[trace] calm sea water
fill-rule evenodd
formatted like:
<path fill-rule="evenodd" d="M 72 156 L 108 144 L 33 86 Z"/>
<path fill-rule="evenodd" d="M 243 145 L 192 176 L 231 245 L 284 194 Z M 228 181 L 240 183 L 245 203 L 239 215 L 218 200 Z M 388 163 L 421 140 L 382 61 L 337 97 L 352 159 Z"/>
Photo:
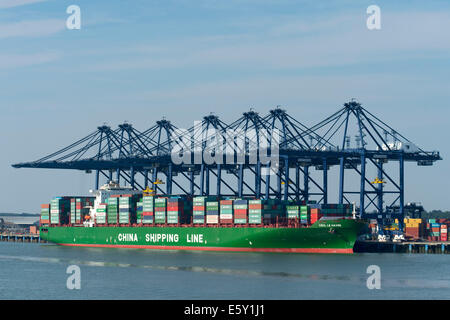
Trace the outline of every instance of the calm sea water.
<path fill-rule="evenodd" d="M 99 248 L 87 248 L 65 247 L 48 244 L 20 243 L 9 243 L 1 242 L 0 247 L 0 299 L 280 299 L 450 299 L 450 255 L 394 254 L 365 254 L 343 255 L 250 253 L 225 253 Z M 69 276 L 66 272 L 69 265 L 79 265 L 81 272 L 81 290 L 70 290 L 65 286 Z M 378 265 L 381 269 L 381 290 L 369 290 L 366 285 L 369 265 Z"/>

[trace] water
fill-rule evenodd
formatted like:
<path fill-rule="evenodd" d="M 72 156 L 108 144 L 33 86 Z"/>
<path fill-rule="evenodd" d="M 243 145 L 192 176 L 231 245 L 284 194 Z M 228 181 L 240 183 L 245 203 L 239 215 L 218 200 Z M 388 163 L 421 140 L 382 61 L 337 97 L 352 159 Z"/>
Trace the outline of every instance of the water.
<path fill-rule="evenodd" d="M 450 255 L 394 254 L 365 254 L 343 255 L 200 252 L 144 250 L 130 249 L 65 247 L 49 244 L 0 242 L 0 299 L 228 299 L 450 299 Z M 67 279 L 70 275 L 66 273 L 67 266 L 76 264 L 81 268 L 81 290 L 69 290 L 66 286 Z M 378 265 L 381 269 L 381 290 L 368 290 L 366 283 L 369 276 L 366 272 L 369 265 Z"/>

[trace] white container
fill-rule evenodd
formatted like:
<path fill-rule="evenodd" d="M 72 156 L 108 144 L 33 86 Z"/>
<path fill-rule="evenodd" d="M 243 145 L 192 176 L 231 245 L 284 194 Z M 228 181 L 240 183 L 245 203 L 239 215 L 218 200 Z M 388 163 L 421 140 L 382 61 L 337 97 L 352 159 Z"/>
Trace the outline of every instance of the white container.
<path fill-rule="evenodd" d="M 206 223 L 217 224 L 219 221 L 219 216 L 215 215 L 207 215 L 206 218 Z"/>

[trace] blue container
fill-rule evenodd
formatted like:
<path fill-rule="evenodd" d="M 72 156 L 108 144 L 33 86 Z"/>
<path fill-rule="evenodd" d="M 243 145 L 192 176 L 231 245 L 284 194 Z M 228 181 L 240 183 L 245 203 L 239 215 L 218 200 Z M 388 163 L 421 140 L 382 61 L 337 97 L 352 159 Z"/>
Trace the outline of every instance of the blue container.
<path fill-rule="evenodd" d="M 437 223 L 430 223 L 430 225 L 433 229 L 434 228 L 440 227 L 441 224 Z"/>

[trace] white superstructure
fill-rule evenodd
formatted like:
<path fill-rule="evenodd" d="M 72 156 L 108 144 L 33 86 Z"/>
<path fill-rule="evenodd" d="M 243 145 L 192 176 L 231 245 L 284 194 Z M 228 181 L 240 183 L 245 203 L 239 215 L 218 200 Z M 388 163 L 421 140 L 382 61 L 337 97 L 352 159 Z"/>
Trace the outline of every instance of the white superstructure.
<path fill-rule="evenodd" d="M 92 227 L 94 223 L 97 209 L 101 203 L 105 203 L 108 198 L 113 195 L 132 194 L 138 194 L 142 192 L 134 190 L 130 187 L 121 186 L 117 183 L 113 181 L 108 182 L 110 183 L 104 185 L 97 190 L 92 190 L 88 191 L 95 197 L 94 206 L 90 208 L 90 215 L 91 219 L 84 224 L 91 227 Z"/>
<path fill-rule="evenodd" d="M 403 151 L 407 153 L 416 153 L 420 151 L 418 147 L 412 143 L 408 142 L 405 142 L 397 141 L 395 142 L 391 142 L 382 145 L 382 150 L 385 151 L 394 150 L 399 151 Z"/>

